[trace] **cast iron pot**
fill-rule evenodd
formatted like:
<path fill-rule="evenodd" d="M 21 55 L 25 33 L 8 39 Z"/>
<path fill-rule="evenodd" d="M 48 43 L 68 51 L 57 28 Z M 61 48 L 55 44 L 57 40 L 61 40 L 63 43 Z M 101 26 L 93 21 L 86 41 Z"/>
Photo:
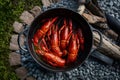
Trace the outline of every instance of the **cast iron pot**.
<path fill-rule="evenodd" d="M 93 31 L 90 26 L 84 18 L 79 14 L 71 10 L 64 8 L 53 8 L 55 9 L 51 9 L 44 12 L 37 16 L 34 20 L 29 27 L 28 33 L 26 39 L 27 37 L 26 41 L 27 39 L 27 44 L 28 50 L 35 61 L 42 67 L 47 70 L 57 72 L 62 71 L 66 71 L 74 69 L 81 65 L 87 58 L 92 52 L 93 50 L 92 51 L 93 40 L 93 36 L 92 31 Z M 40 28 L 40 24 L 39 26 L 40 21 L 41 21 L 46 18 L 56 17 L 54 16 L 59 16 L 72 18 L 76 23 L 77 24 L 81 26 L 78 26 L 82 29 L 84 38 L 85 39 L 84 50 L 85 51 L 81 52 L 79 50 L 78 57 L 75 63 L 69 66 L 67 66 L 63 68 L 58 68 L 51 66 L 47 64 L 41 59 L 40 59 L 36 53 L 35 54 L 34 47 L 32 41 L 32 39 L 34 35 L 38 28 Z M 20 49 L 24 50 L 25 51 L 27 50 L 25 49 L 22 47 L 21 48 L 20 41 L 20 35 L 23 34 L 24 31 L 20 33 L 18 38 L 18 42 Z M 98 30 L 97 32 L 100 34 Z M 102 38 L 101 34 L 100 37 L 101 38 Z M 99 40 L 102 41 L 102 39 Z M 101 46 L 101 41 L 100 44 Z M 96 31 L 95 29 L 94 31 Z"/>

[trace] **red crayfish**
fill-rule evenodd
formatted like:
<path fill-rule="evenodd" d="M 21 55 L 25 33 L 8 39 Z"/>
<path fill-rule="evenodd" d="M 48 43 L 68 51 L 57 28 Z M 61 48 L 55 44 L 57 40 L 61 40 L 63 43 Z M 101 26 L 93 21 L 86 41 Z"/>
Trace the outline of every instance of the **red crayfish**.
<path fill-rule="evenodd" d="M 40 45 L 38 50 L 35 51 L 42 56 L 44 61 L 45 61 L 53 66 L 58 67 L 64 67 L 65 63 L 65 60 L 61 58 L 58 56 L 54 55 L 54 53 L 49 50 L 44 39 L 43 38 L 40 42 Z"/>
<path fill-rule="evenodd" d="M 51 21 L 51 19 L 43 24 L 40 29 L 38 29 L 33 38 L 33 42 L 35 46 L 37 46 L 39 39 L 42 38 L 42 35 L 43 37 L 50 28 L 52 24 L 53 26 L 53 24 L 57 19 L 57 17 L 53 18 Z"/>
<path fill-rule="evenodd" d="M 53 18 L 44 23 L 36 32 L 34 35 L 33 40 L 32 38 L 34 46 L 37 47 L 36 50 L 35 50 L 38 55 L 42 56 L 42 59 L 47 63 L 55 67 L 64 67 L 70 64 L 75 62 L 77 58 L 79 50 L 84 50 L 84 37 L 82 33 L 82 31 L 79 27 L 77 30 L 74 30 L 73 25 L 74 27 L 72 20 L 73 19 L 68 18 L 64 18 L 63 20 L 63 24 L 61 23 L 63 25 L 59 26 L 61 25 L 55 23 L 58 19 L 58 17 L 54 17 L 56 18 Z"/>
<path fill-rule="evenodd" d="M 67 58 L 67 62 L 68 64 L 74 62 L 77 58 L 78 53 L 79 49 L 79 44 L 77 43 L 80 43 L 76 41 L 78 40 L 77 34 L 75 34 L 73 33 L 69 43 L 68 51 L 69 53 Z"/>
<path fill-rule="evenodd" d="M 66 20 L 65 18 L 64 22 L 64 25 L 61 27 L 60 32 L 60 46 L 62 50 L 66 49 L 67 46 L 71 35 L 72 33 L 72 24 L 71 19 L 68 25 Z"/>

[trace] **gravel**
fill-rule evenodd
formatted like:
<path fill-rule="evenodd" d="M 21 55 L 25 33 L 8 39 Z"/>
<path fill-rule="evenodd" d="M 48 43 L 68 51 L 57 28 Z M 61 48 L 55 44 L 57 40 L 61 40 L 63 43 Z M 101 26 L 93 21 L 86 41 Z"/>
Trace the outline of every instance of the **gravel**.
<path fill-rule="evenodd" d="M 78 5 L 78 3 L 73 0 L 61 0 L 60 2 L 53 4 L 55 3 L 52 4 L 48 7 L 43 6 L 42 11 L 44 11 L 48 10 L 52 8 L 62 8 L 60 7 L 65 8 L 66 8 L 70 9 L 74 11 L 77 11 Z"/>
<path fill-rule="evenodd" d="M 22 54 L 21 59 L 22 64 L 28 71 L 28 77 L 29 75 L 34 77 L 38 80 L 119 80 L 120 78 L 120 62 L 116 61 L 115 62 L 113 65 L 108 65 L 92 57 L 90 57 L 86 60 L 84 64 L 73 70 L 65 72 L 61 72 L 55 73 L 46 71 L 39 66 L 33 59 L 29 53 L 30 52 L 26 52 L 20 51 L 21 56 Z M 120 0 L 100 0 L 98 1 L 100 6 L 106 13 L 110 14 L 120 21 Z M 78 5 L 77 3 L 72 0 L 61 0 L 61 2 L 54 4 L 52 4 L 48 7 L 44 7 L 43 5 L 42 10 L 43 11 L 45 11 L 52 8 L 61 7 L 68 8 L 72 10 L 77 11 Z"/>
<path fill-rule="evenodd" d="M 120 21 L 120 0 L 98 0 L 99 5 L 102 10 L 108 14 L 112 15 L 114 17 L 118 20 Z"/>

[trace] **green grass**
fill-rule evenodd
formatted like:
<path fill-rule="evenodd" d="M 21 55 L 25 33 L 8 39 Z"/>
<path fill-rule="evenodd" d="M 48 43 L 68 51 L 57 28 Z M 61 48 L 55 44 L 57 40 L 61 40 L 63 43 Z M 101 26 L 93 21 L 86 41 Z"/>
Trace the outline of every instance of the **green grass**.
<path fill-rule="evenodd" d="M 41 2 L 41 0 L 0 0 L 0 80 L 19 80 L 15 73 L 13 68 L 11 67 L 10 66 L 8 60 L 9 55 L 10 51 L 9 48 L 9 44 L 11 36 L 13 33 L 13 26 L 12 28 L 13 23 L 15 20 L 19 21 L 19 17 L 21 13 L 25 10 L 30 10 L 28 9 L 34 8 L 32 7 L 36 5 L 40 6 L 42 5 Z"/>

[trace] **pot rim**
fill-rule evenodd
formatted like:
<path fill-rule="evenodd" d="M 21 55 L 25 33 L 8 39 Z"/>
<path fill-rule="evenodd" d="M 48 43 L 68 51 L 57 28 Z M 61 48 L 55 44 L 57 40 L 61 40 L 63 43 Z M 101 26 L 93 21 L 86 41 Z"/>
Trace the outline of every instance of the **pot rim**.
<path fill-rule="evenodd" d="M 29 49 L 29 44 L 28 39 L 29 41 L 28 37 L 30 30 L 30 29 L 32 25 L 33 23 L 34 25 L 34 21 L 40 16 L 42 15 L 40 14 L 43 14 L 47 12 L 52 10 L 56 10 L 60 9 L 63 10 L 61 9 L 66 10 L 67 10 L 71 11 L 76 14 L 78 14 L 78 13 L 72 10 L 65 8 L 52 8 L 54 9 L 50 9 L 46 11 L 41 13 L 37 16 L 35 18 L 30 25 L 30 27 L 29 27 L 26 41 L 27 41 L 28 50 L 30 53 L 30 54 L 35 61 L 36 62 L 43 68 L 49 71 L 56 72 L 62 72 L 69 71 L 75 69 L 80 66 L 84 63 L 87 58 L 88 60 L 89 55 L 90 56 L 93 45 L 93 35 L 92 30 L 90 25 L 86 20 L 86 19 L 79 14 L 82 19 L 83 17 L 83 19 L 87 26 L 89 26 L 90 31 L 91 33 L 91 37 L 92 39 L 91 44 L 92 44 L 89 50 L 90 50 L 87 56 L 80 64 L 76 66 L 71 69 L 72 68 L 64 69 L 53 69 L 49 68 L 46 66 L 40 63 L 35 57 L 32 53 L 30 47 Z"/>

